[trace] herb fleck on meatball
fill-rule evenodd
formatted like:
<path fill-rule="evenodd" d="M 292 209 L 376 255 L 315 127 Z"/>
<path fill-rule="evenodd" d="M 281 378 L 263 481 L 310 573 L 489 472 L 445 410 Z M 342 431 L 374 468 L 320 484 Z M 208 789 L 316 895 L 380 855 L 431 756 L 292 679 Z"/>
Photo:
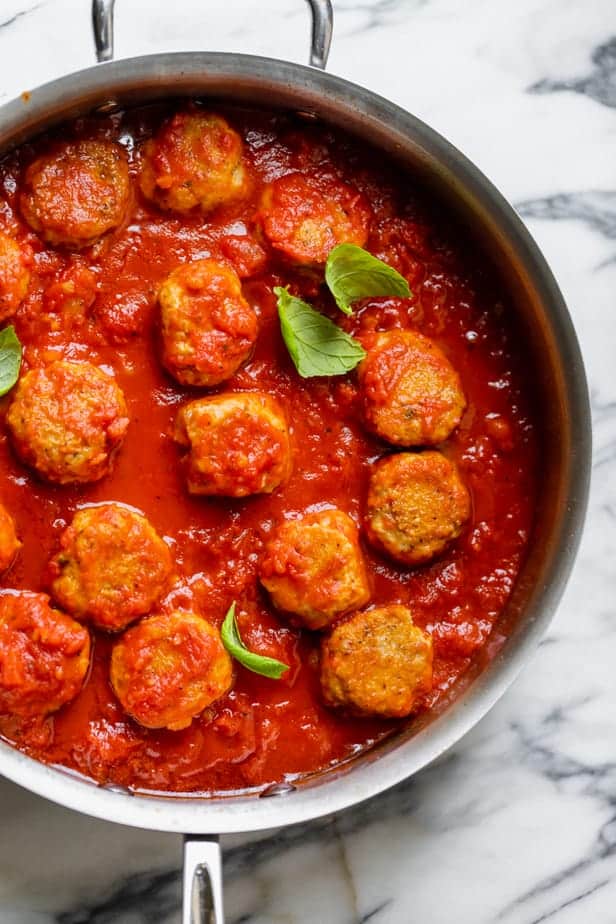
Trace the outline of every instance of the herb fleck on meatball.
<path fill-rule="evenodd" d="M 324 264 L 330 251 L 339 243 L 350 243 L 362 246 L 366 243 L 371 217 L 371 209 L 363 194 L 353 187 L 330 175 L 305 175 L 298 173 L 290 173 L 275 180 L 265 189 L 260 211 L 261 221 L 264 233 L 272 247 L 296 264 L 320 266 Z"/>
<path fill-rule="evenodd" d="M 443 352 L 428 338 L 416 332 L 405 330 L 394 330 L 366 337 L 362 342 L 368 353 L 358 369 L 365 423 L 370 430 L 383 439 L 395 445 L 404 446 L 436 445 L 447 439 L 460 422 L 466 403 L 459 376 Z"/>
<path fill-rule="evenodd" d="M 221 116 L 195 108 L 175 114 L 163 124 L 157 134 L 144 145 L 139 185 L 145 197 L 153 202 L 161 209 L 179 213 L 186 213 L 196 210 L 207 213 L 219 206 L 243 197 L 248 188 L 248 177 L 243 158 L 243 145 L 240 137 Z"/>
<path fill-rule="evenodd" d="M 322 629 L 338 616 L 363 606 L 369 601 L 370 593 L 365 565 L 360 547 L 357 527 L 347 514 L 337 509 L 328 509 L 306 514 L 300 518 L 283 522 L 274 532 L 267 543 L 260 567 L 260 579 L 277 608 L 292 615 L 298 622 L 311 629 Z"/>
<path fill-rule="evenodd" d="M 179 731 L 191 724 L 192 720 L 215 701 L 227 693 L 232 683 L 232 662 L 222 643 L 218 630 L 200 616 L 187 612 L 176 611 L 169 614 L 152 615 L 126 631 L 114 645 L 111 661 L 111 683 L 116 694 L 126 712 L 136 721 L 147 728 L 166 728 Z"/>
<path fill-rule="evenodd" d="M 232 268 L 208 258 L 183 265 L 174 270 L 161 286 L 158 298 L 160 309 L 161 331 L 163 349 L 162 360 L 167 370 L 182 384 L 210 387 L 217 385 L 231 377 L 250 355 L 257 337 L 257 318 L 254 310 L 243 297 L 240 279 Z"/>
<path fill-rule="evenodd" d="M 271 493 L 287 479 L 291 468 L 291 454 L 288 430 L 283 410 L 275 399 L 264 393 L 242 392 L 195 400 L 184 406 L 177 416 L 175 436 L 177 442 L 188 449 L 184 462 L 189 492 L 194 494 L 242 497 L 253 494 Z"/>
<path fill-rule="evenodd" d="M 149 612 L 165 590 L 172 567 L 170 550 L 144 516 L 118 504 L 110 503 L 79 510 L 60 539 L 61 550 L 50 562 L 51 587 L 54 598 L 72 615 L 99 628 L 113 631 L 122 629 L 137 618 Z"/>
<path fill-rule="evenodd" d="M 57 361 L 47 366 L 34 368 L 19 380 L 6 418 L 15 451 L 23 462 L 34 469 L 46 481 L 62 484 L 96 482 L 109 473 L 115 456 L 123 441 L 129 423 L 123 393 L 113 378 L 92 364 Z"/>
<path fill-rule="evenodd" d="M 374 465 L 370 480 L 365 523 L 367 535 L 373 546 L 395 560 L 408 565 L 420 565 L 440 555 L 451 542 L 459 536 L 470 515 L 470 501 L 469 494 L 454 463 L 437 451 L 424 451 L 417 453 L 401 453 L 384 458 Z"/>
<path fill-rule="evenodd" d="M 77 249 L 90 245 L 103 235 L 121 225 L 125 218 L 130 198 L 130 181 L 126 153 L 120 145 L 110 141 L 98 140 L 84 140 L 64 143 L 38 158 L 26 169 L 20 199 L 21 211 L 29 225 L 49 243 Z"/>
<path fill-rule="evenodd" d="M 322 643 L 321 662 L 321 682 L 324 699 L 329 705 L 343 709 L 351 714 L 399 718 L 409 715 L 421 705 L 422 697 L 431 690 L 433 649 L 431 635 L 414 625 L 411 613 L 405 606 L 392 605 L 357 613 L 336 627 Z"/>

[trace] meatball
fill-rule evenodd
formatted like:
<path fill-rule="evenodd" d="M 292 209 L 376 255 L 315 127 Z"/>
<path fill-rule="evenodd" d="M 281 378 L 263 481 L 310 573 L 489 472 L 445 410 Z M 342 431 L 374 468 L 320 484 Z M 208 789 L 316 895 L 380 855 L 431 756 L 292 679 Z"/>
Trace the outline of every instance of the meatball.
<path fill-rule="evenodd" d="M 144 145 L 140 178 L 140 186 L 144 195 L 162 209 L 186 214 L 194 209 L 206 213 L 225 203 L 238 199 L 246 193 L 249 179 L 243 161 L 243 145 L 240 137 L 221 116 L 195 109 L 178 113 L 163 124 L 156 136 Z"/>
<path fill-rule="evenodd" d="M 449 543 L 459 536 L 470 514 L 470 501 L 469 494 L 454 463 L 437 451 L 425 451 L 418 453 L 402 453 L 382 459 L 374 467 L 370 480 L 365 525 L 368 537 L 373 546 L 403 564 L 414 565 L 425 563 L 442 553 Z"/>
<path fill-rule="evenodd" d="M 123 221 L 127 212 L 130 196 L 129 168 L 125 151 L 120 145 L 109 141 L 83 140 L 64 144 L 36 159 L 26 170 L 20 200 L 21 211 L 29 225 L 52 245 L 62 245 L 76 249 L 90 245 L 107 232 L 119 226 Z"/>
<path fill-rule="evenodd" d="M 362 247 L 367 241 L 371 216 L 371 209 L 366 199 L 358 190 L 331 176 L 307 176 L 297 173 L 282 176 L 270 184 L 265 190 L 261 208 L 261 220 L 264 232 L 271 245 L 295 263 L 305 265 L 323 265 L 331 249 L 341 243 L 351 243 Z"/>
<path fill-rule="evenodd" d="M 228 692 L 232 683 L 232 662 L 222 643 L 218 630 L 201 617 L 193 613 L 176 611 L 170 614 L 158 614 L 145 618 L 137 625 L 127 630 L 115 644 L 112 652 L 110 673 L 112 686 L 125 711 L 140 724 L 148 728 L 165 728 L 179 730 L 187 727 L 198 714 Z"/>
<path fill-rule="evenodd" d="M 321 684 L 324 698 L 328 705 L 341 708 L 352 714 L 400 718 L 408 715 L 421 705 L 421 698 L 431 690 L 433 649 L 431 636 L 415 625 L 410 610 L 402 605 L 390 605 L 354 614 L 348 621 L 338 625 L 322 643 L 321 658 Z"/>
<path fill-rule="evenodd" d="M 168 371 L 182 384 L 210 387 L 217 385 L 232 376 L 242 363 L 249 357 L 257 337 L 257 318 L 255 312 L 243 297 L 239 278 L 232 268 L 208 259 L 203 259 L 179 267 L 163 282 L 158 296 L 160 308 L 163 351 L 163 362 Z"/>
<path fill-rule="evenodd" d="M 48 595 L 23 591 L 7 591 L 0 594 L 0 714 L 8 714 L 28 718 L 43 716 L 56 711 L 79 693 L 89 668 L 90 640 L 88 630 L 63 613 L 50 607 Z"/>
<path fill-rule="evenodd" d="M 278 402 L 267 394 L 246 392 L 222 395 L 193 401 L 183 407 L 178 414 L 175 435 L 176 441 L 189 449 L 185 461 L 188 490 L 193 494 L 238 497 L 261 493 L 271 494 L 290 474 L 291 456 L 289 435 L 283 411 Z"/>
<path fill-rule="evenodd" d="M 0 503 L 0 572 L 6 571 L 12 564 L 22 544 L 17 537 L 15 526 L 13 519 L 4 506 Z"/>
<path fill-rule="evenodd" d="M 91 364 L 57 361 L 47 366 L 35 368 L 22 377 L 18 383 L 6 418 L 15 451 L 25 464 L 35 469 L 44 480 L 61 484 L 95 482 L 111 471 L 114 456 L 122 443 L 128 426 L 127 409 L 122 391 L 111 376 Z"/>
<path fill-rule="evenodd" d="M 444 441 L 458 425 L 466 406 L 465 398 L 458 375 L 444 354 L 430 339 L 414 331 L 392 330 L 366 339 L 362 343 L 367 349 L 367 355 L 359 367 L 359 379 L 362 392 L 364 420 L 369 429 L 382 438 L 396 445 L 405 446 L 433 445 Z"/>
<path fill-rule="evenodd" d="M 322 629 L 340 615 L 364 606 L 370 598 L 370 591 L 356 526 L 347 514 L 337 509 L 329 509 L 307 514 L 300 519 L 287 521 L 278 527 L 268 542 L 260 566 L 260 579 L 278 609 L 294 615 L 300 623 L 311 629 Z"/>
<path fill-rule="evenodd" d="M 61 550 L 50 563 L 51 588 L 54 598 L 70 614 L 99 628 L 113 631 L 123 629 L 132 621 L 150 611 L 164 590 L 171 572 L 171 556 L 167 546 L 144 516 L 118 504 L 111 503 L 79 510 L 60 539 Z"/>
<path fill-rule="evenodd" d="M 0 323 L 4 322 L 16 312 L 27 292 L 30 279 L 28 252 L 8 235 L 0 230 Z"/>

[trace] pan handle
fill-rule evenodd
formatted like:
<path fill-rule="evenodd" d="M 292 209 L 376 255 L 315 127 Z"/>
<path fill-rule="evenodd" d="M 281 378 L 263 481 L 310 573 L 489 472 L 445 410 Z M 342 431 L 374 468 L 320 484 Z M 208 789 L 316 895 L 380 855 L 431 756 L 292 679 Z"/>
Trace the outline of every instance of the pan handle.
<path fill-rule="evenodd" d="M 310 65 L 323 69 L 326 67 L 331 43 L 333 27 L 333 10 L 331 0 L 307 0 L 311 10 L 312 24 L 310 59 Z M 115 0 L 92 0 L 92 18 L 97 60 L 101 62 L 112 60 L 113 56 L 113 19 Z"/>
<path fill-rule="evenodd" d="M 182 924 L 224 924 L 222 873 L 222 861 L 219 840 L 216 836 L 191 836 L 184 838 L 183 902 Z"/>

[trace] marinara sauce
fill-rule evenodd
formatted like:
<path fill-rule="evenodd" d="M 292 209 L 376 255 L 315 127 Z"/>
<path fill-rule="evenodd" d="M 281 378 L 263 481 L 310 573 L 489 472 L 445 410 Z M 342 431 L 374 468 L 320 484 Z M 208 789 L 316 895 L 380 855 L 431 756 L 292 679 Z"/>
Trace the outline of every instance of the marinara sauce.
<path fill-rule="evenodd" d="M 408 604 L 418 625 L 431 633 L 435 646 L 434 688 L 422 707 L 429 710 L 465 670 L 486 642 L 514 585 L 527 545 L 534 516 L 538 450 L 527 355 L 516 333 L 507 295 L 484 257 L 438 202 L 431 202 L 415 179 L 351 138 L 285 115 L 231 110 L 223 113 L 243 137 L 251 187 L 249 196 L 203 217 L 178 217 L 147 204 L 133 181 L 130 214 L 123 227 L 76 253 L 44 245 L 22 220 L 16 203 L 25 166 L 57 139 L 101 138 L 119 140 L 128 151 L 134 181 L 139 147 L 152 135 L 171 108 L 154 106 L 70 123 L 7 156 L 0 166 L 0 221 L 31 253 L 32 283 L 13 323 L 24 346 L 24 370 L 57 359 L 86 360 L 113 371 L 127 399 L 130 426 L 112 474 L 94 485 L 59 487 L 45 484 L 16 460 L 3 428 L 0 432 L 1 499 L 15 519 L 23 547 L 2 586 L 40 591 L 60 534 L 81 506 L 112 500 L 139 508 L 171 546 L 176 572 L 161 610 L 191 608 L 219 626 L 231 602 L 237 600 L 244 642 L 253 650 L 288 663 L 291 669 L 277 682 L 236 666 L 234 689 L 181 731 L 145 730 L 125 715 L 108 683 L 111 636 L 94 630 L 91 674 L 76 699 L 45 720 L 1 719 L 2 735 L 38 760 L 71 768 L 102 783 L 158 791 L 206 793 L 245 790 L 325 769 L 367 748 L 399 727 L 399 722 L 350 718 L 324 707 L 318 682 L 318 634 L 293 629 L 272 607 L 257 581 L 257 566 L 265 540 L 283 516 L 335 505 L 361 523 L 371 463 L 393 449 L 369 434 L 361 423 L 356 375 L 301 380 L 281 339 L 273 286 L 286 285 L 355 334 L 410 327 L 434 339 L 459 372 L 469 404 L 459 427 L 441 449 L 457 463 L 472 498 L 472 517 L 463 534 L 436 563 L 414 569 L 397 566 L 363 544 L 375 605 Z M 172 432 L 179 406 L 206 391 L 181 387 L 162 370 L 156 324 L 156 294 L 164 278 L 181 263 L 206 257 L 230 262 L 243 280 L 243 293 L 259 318 L 259 339 L 250 361 L 214 392 L 256 390 L 276 396 L 286 409 L 293 447 L 293 473 L 276 493 L 238 500 L 192 497 L 187 493 Z M 411 299 L 381 298 L 356 303 L 352 319 L 342 319 L 322 284 L 322 272 L 293 268 L 273 253 L 253 221 L 265 183 L 292 171 L 325 170 L 366 194 L 373 213 L 367 248 L 406 275 L 412 291 Z"/>

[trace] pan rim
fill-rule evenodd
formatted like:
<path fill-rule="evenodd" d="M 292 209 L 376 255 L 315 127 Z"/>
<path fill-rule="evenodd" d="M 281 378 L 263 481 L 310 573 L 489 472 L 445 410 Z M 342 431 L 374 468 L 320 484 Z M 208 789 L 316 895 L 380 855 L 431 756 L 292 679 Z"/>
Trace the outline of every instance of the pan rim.
<path fill-rule="evenodd" d="M 215 52 L 176 52 L 125 59 L 95 66 L 52 81 L 0 107 L 0 149 L 34 134 L 46 123 L 70 118 L 71 106 L 79 104 L 86 110 L 106 99 L 124 98 L 129 91 L 139 93 L 139 80 L 147 84 L 153 96 L 187 95 L 180 87 L 202 84 L 206 96 L 215 85 L 234 79 L 271 87 L 282 95 L 295 93 L 309 110 L 325 97 L 356 121 L 383 125 L 437 161 L 439 169 L 455 178 L 462 189 L 478 198 L 532 278 L 544 304 L 559 349 L 571 427 L 569 474 L 558 538 L 552 557 L 543 570 L 541 585 L 535 588 L 524 626 L 454 705 L 411 739 L 395 746 L 375 759 L 323 778 L 320 782 L 303 784 L 284 797 L 263 799 L 255 796 L 202 798 L 191 796 L 132 795 L 104 788 L 68 772 L 38 762 L 0 740 L 0 774 L 29 790 L 64 806 L 101 819 L 153 830 L 188 833 L 229 833 L 270 828 L 306 821 L 351 807 L 408 778 L 450 749 L 493 707 L 525 665 L 550 622 L 567 581 L 581 536 L 589 489 L 591 442 L 589 397 L 583 363 L 574 328 L 554 276 L 528 230 L 491 182 L 461 153 L 426 124 L 393 103 L 340 77 L 306 66 L 263 57 Z"/>

